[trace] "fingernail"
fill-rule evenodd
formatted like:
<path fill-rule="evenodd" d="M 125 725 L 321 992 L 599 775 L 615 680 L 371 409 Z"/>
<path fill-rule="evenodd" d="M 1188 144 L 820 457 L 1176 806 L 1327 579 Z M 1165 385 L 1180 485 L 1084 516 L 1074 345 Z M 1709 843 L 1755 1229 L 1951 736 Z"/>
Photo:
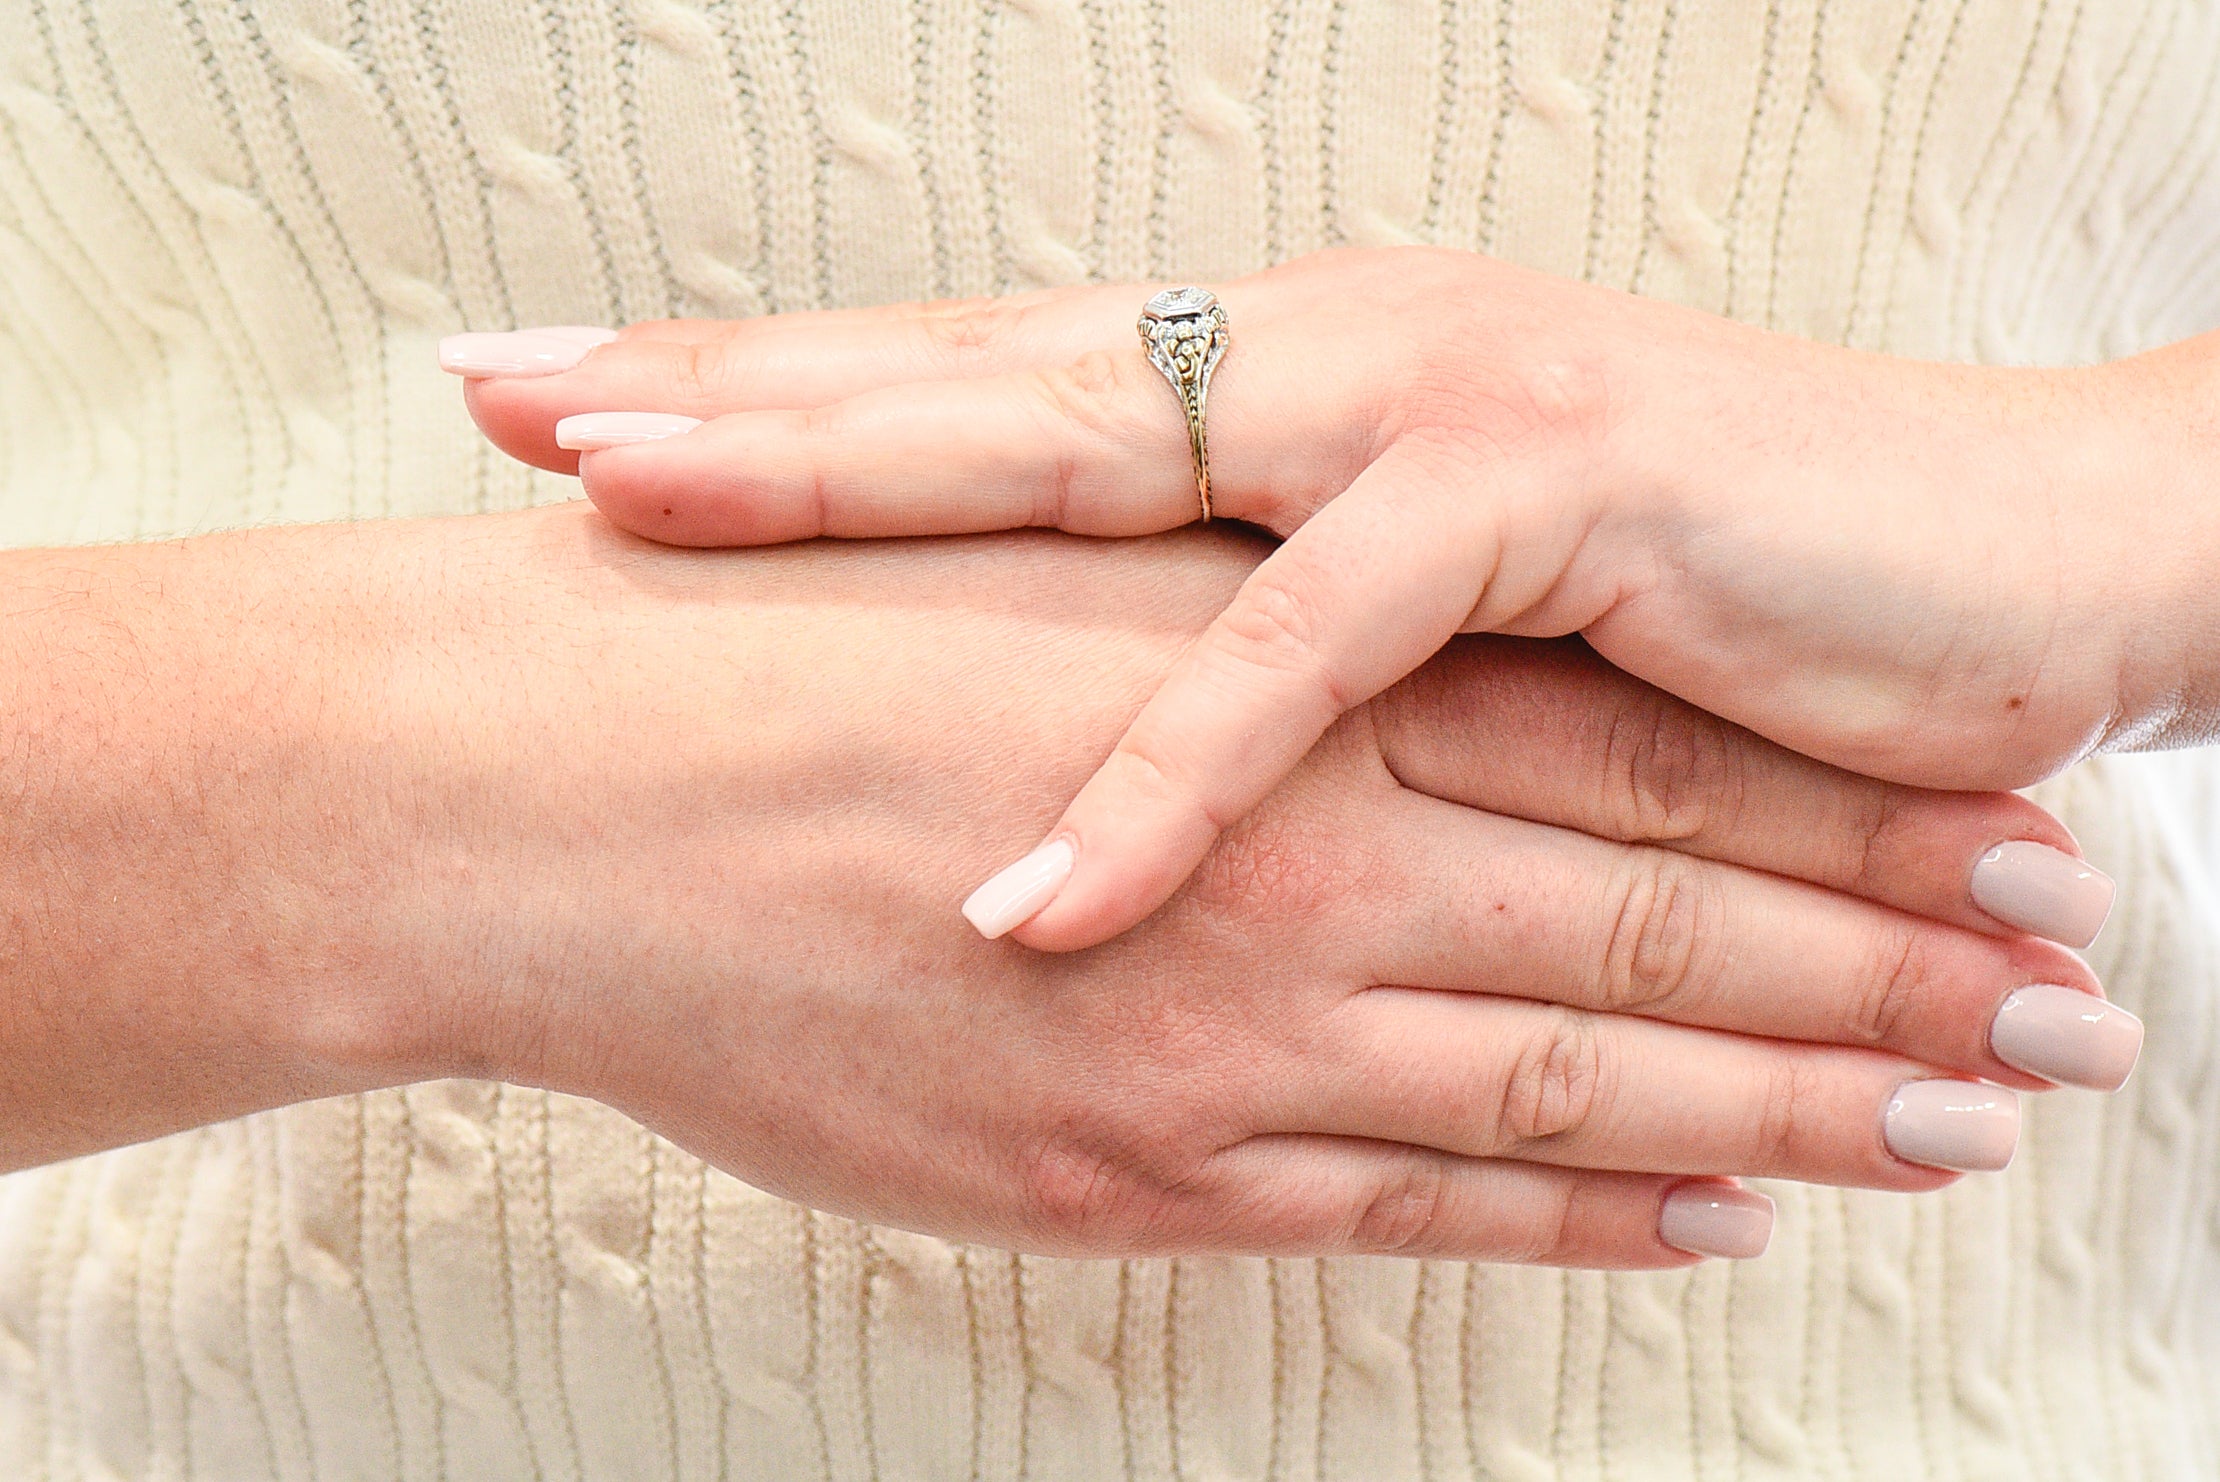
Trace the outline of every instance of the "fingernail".
<path fill-rule="evenodd" d="M 2112 878 L 2072 855 L 2032 841 L 2012 841 L 1991 848 L 1973 867 L 1970 890 L 1976 905 L 2005 924 L 2077 948 L 2090 945 L 2105 922 L 2114 900 L 2115 886 Z"/>
<path fill-rule="evenodd" d="M 575 415 L 559 419 L 555 432 L 557 446 L 568 450 L 591 451 L 660 440 L 689 431 L 701 425 L 701 420 L 681 415 L 650 412 L 596 412 Z"/>
<path fill-rule="evenodd" d="M 1763 1254 L 1769 1243 L 1775 1219 L 1775 1201 L 1754 1191 L 1702 1184 L 1677 1187 L 1664 1201 L 1659 1220 L 1659 1237 L 1665 1244 L 1692 1254 L 1729 1259 L 1749 1259 Z"/>
<path fill-rule="evenodd" d="M 2020 1118 L 2018 1095 L 2009 1089 L 1981 1083 L 1947 1079 L 1910 1081 L 1898 1087 L 1884 1115 L 1884 1139 L 1891 1153 L 1906 1162 L 1959 1171 L 2000 1171 L 2008 1165 L 2016 1148 Z"/>
<path fill-rule="evenodd" d="M 443 338 L 438 347 L 441 368 L 453 374 L 477 378 L 527 378 L 556 374 L 574 368 L 591 349 L 619 338 L 615 330 L 589 326 L 554 326 L 507 332 L 462 333 Z"/>
<path fill-rule="evenodd" d="M 2143 1025 L 2135 1015 L 2090 993 L 2060 985 L 2038 984 L 2017 989 L 2004 1001 L 1993 1022 L 1989 1043 L 1997 1057 L 2007 1064 L 2050 1081 L 2108 1092 L 2121 1088 L 2138 1060 L 2144 1034 Z"/>
<path fill-rule="evenodd" d="M 1037 914 L 1059 893 L 1072 872 L 1075 854 L 1069 840 L 1058 838 L 1047 841 L 979 886 L 963 904 L 962 913 L 988 940 L 998 939 Z"/>

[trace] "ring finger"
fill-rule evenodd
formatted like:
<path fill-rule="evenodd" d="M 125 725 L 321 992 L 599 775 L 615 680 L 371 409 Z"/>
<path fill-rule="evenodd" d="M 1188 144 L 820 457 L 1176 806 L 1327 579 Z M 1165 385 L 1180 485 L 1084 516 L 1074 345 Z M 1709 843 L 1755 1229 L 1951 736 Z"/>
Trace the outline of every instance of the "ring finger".
<path fill-rule="evenodd" d="M 2009 1088 L 1953 1077 L 1895 1055 L 1836 1046 L 1801 1044 L 1487 996 L 1384 988 L 1354 996 L 1324 1021 L 1320 1041 L 1300 1051 L 1305 1071 L 1299 1093 L 1260 1111 L 1295 1131 L 1409 1142 L 1471 1157 L 1515 1157 L 1548 1164 L 1627 1171 L 1756 1176 L 1914 1191 L 1942 1186 L 1949 1172 L 2001 1169 L 2017 1146 L 2018 1098 Z"/>
<path fill-rule="evenodd" d="M 579 470 L 587 492 L 619 525 L 670 544 L 756 544 L 832 535 L 862 537 L 967 533 L 1039 525 L 1090 535 L 1133 535 L 1172 528 L 1198 517 L 1197 487 L 1178 401 L 1136 345 L 1033 371 L 882 387 L 821 408 L 735 412 L 689 427 L 690 415 L 656 424 L 667 435 L 635 445 L 611 445 L 614 431 L 634 439 L 642 423 L 632 414 L 584 411 L 557 424 L 558 441 L 585 452 Z M 1293 375 L 1268 363 L 1254 363 L 1213 383 L 1210 418 L 1213 504 L 1224 515 L 1282 528 L 1345 487 L 1379 451 L 1362 418 L 1340 405 L 1333 378 Z"/>

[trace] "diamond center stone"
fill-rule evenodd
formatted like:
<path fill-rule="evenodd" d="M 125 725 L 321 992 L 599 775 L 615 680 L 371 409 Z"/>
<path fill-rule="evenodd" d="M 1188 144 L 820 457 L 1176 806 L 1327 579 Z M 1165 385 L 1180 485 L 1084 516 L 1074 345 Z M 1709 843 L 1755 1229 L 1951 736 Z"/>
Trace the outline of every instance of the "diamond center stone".
<path fill-rule="evenodd" d="M 1162 291 L 1153 296 L 1146 305 L 1144 312 L 1153 319 L 1186 318 L 1201 315 L 1215 305 L 1215 295 L 1199 287 L 1187 286 Z"/>

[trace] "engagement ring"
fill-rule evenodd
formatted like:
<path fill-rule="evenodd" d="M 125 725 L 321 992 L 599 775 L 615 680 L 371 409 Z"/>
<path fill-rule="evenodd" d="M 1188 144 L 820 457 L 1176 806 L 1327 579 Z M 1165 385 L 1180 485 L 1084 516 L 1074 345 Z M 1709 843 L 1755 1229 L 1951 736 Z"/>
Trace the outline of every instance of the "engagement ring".
<path fill-rule="evenodd" d="M 1210 379 L 1231 342 L 1225 314 L 1212 293 L 1199 287 L 1187 286 L 1160 291 L 1146 303 L 1136 327 L 1152 364 L 1165 376 L 1180 400 L 1187 425 L 1203 524 L 1210 522 L 1212 511 L 1205 428 L 1205 405 Z"/>

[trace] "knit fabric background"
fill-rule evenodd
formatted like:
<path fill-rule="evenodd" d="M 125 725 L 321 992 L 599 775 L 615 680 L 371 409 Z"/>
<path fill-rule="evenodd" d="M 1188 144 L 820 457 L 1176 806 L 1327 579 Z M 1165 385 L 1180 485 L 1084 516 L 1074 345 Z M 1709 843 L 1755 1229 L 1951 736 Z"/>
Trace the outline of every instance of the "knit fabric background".
<path fill-rule="evenodd" d="M 438 335 L 465 328 L 770 312 L 1101 279 L 1216 279 L 1328 243 L 1449 242 L 1808 335 L 1915 355 L 2009 362 L 2092 361 L 2220 325 L 2220 7 L 2211 0 L 299 0 L 295 0 L 0 0 L 0 542 L 133 539 L 255 522 L 503 509 L 571 492 L 484 449 L 431 356 Z M 1925 1198 L 1781 1187 L 1780 1233 L 1764 1259 L 1662 1275 L 1598 1275 L 1396 1260 L 1022 1260 L 811 1214 L 719 1176 L 605 1108 L 514 1088 L 452 1082 L 304 1106 L 0 1180 L 0 1479 L 905 1479 L 2214 1478 L 2220 1459 L 2220 768 L 2186 755 L 2088 764 L 2042 790 L 2123 889 L 2094 964 L 2151 1031 L 2141 1071 L 2123 1095 L 2035 1097 L 2015 1167 Z"/>

